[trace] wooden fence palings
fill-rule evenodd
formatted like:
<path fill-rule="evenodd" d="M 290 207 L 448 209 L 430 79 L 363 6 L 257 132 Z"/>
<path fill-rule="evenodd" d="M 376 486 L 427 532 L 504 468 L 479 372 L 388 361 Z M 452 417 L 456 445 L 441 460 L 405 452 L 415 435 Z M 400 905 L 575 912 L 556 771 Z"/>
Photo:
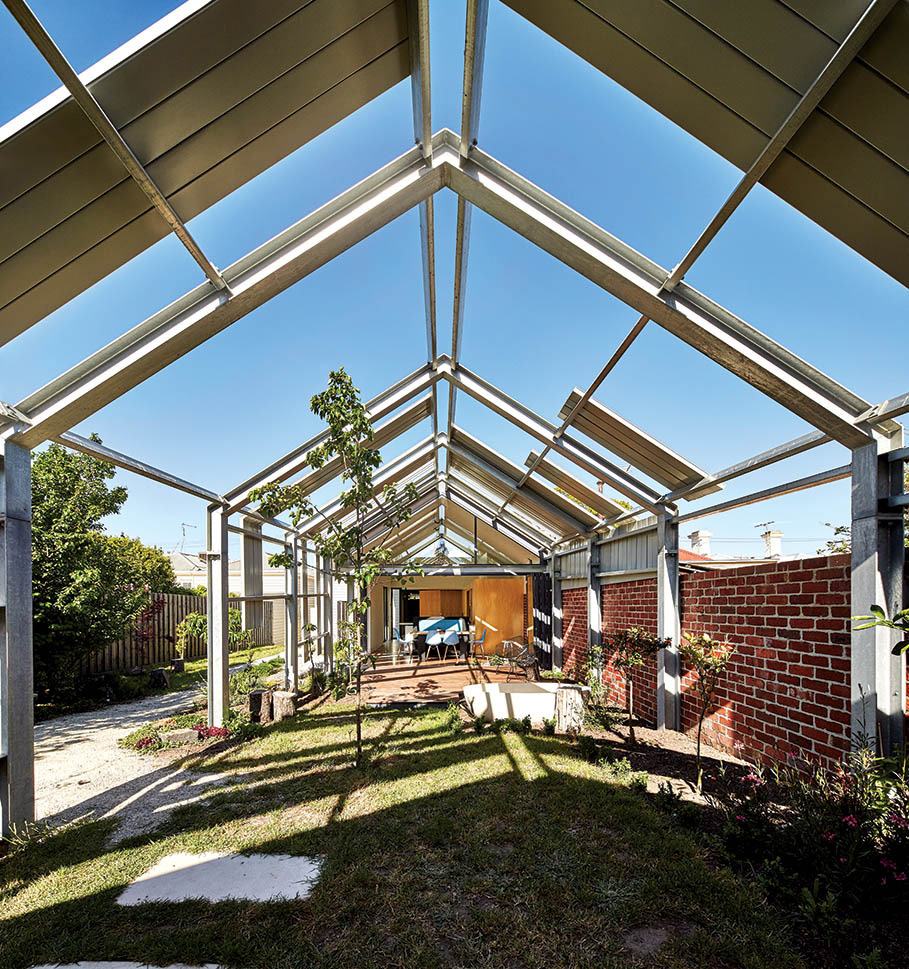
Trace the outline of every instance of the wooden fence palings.
<path fill-rule="evenodd" d="M 207 602 L 206 597 L 184 594 L 163 594 L 164 606 L 151 622 L 152 634 L 144 645 L 138 632 L 134 629 L 122 639 L 108 645 L 82 662 L 80 671 L 84 674 L 97 674 L 126 671 L 135 667 L 167 665 L 176 654 L 176 627 L 191 612 L 206 614 Z M 263 623 L 250 630 L 253 646 L 269 645 L 272 641 L 272 621 L 273 603 L 267 600 L 263 604 Z M 186 642 L 185 659 L 195 659 L 207 655 L 205 638 L 195 637 Z"/>

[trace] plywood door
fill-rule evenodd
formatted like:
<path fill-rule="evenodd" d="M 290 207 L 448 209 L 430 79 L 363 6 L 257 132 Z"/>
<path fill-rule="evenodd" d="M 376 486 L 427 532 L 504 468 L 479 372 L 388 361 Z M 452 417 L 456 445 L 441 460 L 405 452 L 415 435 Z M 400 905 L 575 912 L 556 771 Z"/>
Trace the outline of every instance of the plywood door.
<path fill-rule="evenodd" d="M 507 578 L 477 578 L 474 584 L 473 595 L 475 634 L 478 639 L 485 629 L 486 633 L 484 648 L 487 653 L 493 652 L 503 640 L 523 635 L 524 615 L 524 579 L 519 577 Z"/>

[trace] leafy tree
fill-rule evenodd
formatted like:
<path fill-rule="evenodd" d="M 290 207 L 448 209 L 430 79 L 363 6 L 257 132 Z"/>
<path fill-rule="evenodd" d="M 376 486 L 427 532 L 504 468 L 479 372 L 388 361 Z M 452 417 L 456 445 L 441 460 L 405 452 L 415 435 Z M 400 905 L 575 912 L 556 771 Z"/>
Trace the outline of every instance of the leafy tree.
<path fill-rule="evenodd" d="M 696 769 L 697 773 L 697 788 L 700 793 L 702 787 L 701 744 L 703 722 L 713 703 L 719 681 L 725 669 L 735 652 L 735 646 L 731 644 L 721 644 L 705 634 L 695 635 L 684 633 L 680 646 L 680 652 L 684 660 L 693 670 L 696 676 L 696 687 L 700 700 L 697 740 Z"/>
<path fill-rule="evenodd" d="M 36 686 L 41 691 L 73 689 L 82 660 L 125 634 L 149 603 L 151 594 L 172 591 L 175 575 L 161 550 L 146 548 L 139 540 L 105 535 L 103 519 L 119 511 L 127 497 L 126 487 L 109 485 L 116 471 L 103 461 L 52 444 L 32 460 L 34 644 Z"/>
<path fill-rule="evenodd" d="M 340 498 L 346 513 L 342 518 L 325 519 L 323 528 L 314 537 L 316 552 L 329 562 L 332 574 L 338 579 L 353 580 L 356 598 L 347 605 L 346 619 L 338 624 L 338 639 L 333 646 L 348 680 L 348 687 L 356 696 L 357 767 L 362 763 L 361 683 L 363 673 L 376 662 L 366 647 L 366 620 L 371 589 L 389 557 L 388 544 L 397 528 L 407 520 L 418 493 L 412 483 L 399 489 L 395 484 L 386 485 L 381 494 L 375 494 L 374 475 L 382 460 L 378 450 L 372 447 L 373 432 L 368 413 L 352 380 L 343 367 L 330 373 L 327 389 L 311 398 L 311 411 L 328 424 L 325 442 L 307 454 L 308 465 L 316 471 L 335 459 L 341 460 L 343 489 Z M 273 482 L 251 493 L 250 498 L 260 501 L 263 513 L 270 516 L 288 512 L 295 527 L 317 515 L 318 510 L 302 486 Z M 372 546 L 367 540 L 367 534 L 378 527 L 387 529 L 385 538 Z M 269 556 L 270 565 L 287 567 L 290 563 L 286 553 Z M 419 569 L 412 569 L 405 578 L 420 574 Z"/>

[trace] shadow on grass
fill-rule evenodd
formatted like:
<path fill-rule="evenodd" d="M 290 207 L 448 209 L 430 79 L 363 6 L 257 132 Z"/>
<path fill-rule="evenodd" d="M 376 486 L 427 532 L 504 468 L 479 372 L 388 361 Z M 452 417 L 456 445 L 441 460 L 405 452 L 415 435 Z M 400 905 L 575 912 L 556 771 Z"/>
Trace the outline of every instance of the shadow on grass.
<path fill-rule="evenodd" d="M 712 872 L 692 840 L 672 827 L 639 796 L 607 784 L 560 739 L 510 734 L 439 736 L 440 715 L 429 710 L 405 714 L 371 714 L 367 719 L 367 750 L 381 750 L 382 758 L 363 770 L 339 764 L 278 778 L 252 789 L 217 790 L 205 803 L 178 808 L 160 830 L 105 851 L 98 824 L 87 825 L 81 845 L 63 831 L 32 855 L 27 850 L 0 867 L 1 891 L 0 965 L 14 969 L 47 962 L 126 958 L 158 964 L 215 962 L 239 969 L 299 967 L 454 966 L 529 967 L 614 967 L 630 965 L 623 938 L 631 928 L 655 924 L 675 926 L 659 955 L 662 966 L 746 965 L 752 969 L 781 969 L 799 965 L 769 922 L 762 903 L 727 873 Z M 168 852 L 218 850 L 318 856 L 324 860 L 321 878 L 306 901 L 268 903 L 192 901 L 121 908 L 114 901 L 126 884 Z M 292 740 L 298 747 L 344 748 L 333 736 L 340 717 L 304 717 L 268 741 Z M 238 749 L 207 769 L 272 768 L 281 751 L 249 757 Z"/>

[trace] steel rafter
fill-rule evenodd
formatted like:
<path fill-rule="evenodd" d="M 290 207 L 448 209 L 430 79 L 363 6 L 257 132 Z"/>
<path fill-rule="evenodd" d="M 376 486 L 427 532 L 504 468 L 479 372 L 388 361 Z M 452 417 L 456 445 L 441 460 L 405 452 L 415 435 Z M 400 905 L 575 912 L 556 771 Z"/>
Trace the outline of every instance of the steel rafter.
<path fill-rule="evenodd" d="M 669 293 L 660 288 L 667 271 L 477 148 L 466 161 L 451 164 L 447 180 L 454 191 L 546 251 L 753 386 L 848 447 L 860 446 L 869 436 L 854 423 L 869 404 L 682 281 Z"/>
<path fill-rule="evenodd" d="M 196 288 L 27 398 L 18 406 L 31 422 L 29 427 L 8 429 L 3 435 L 30 449 L 62 433 L 306 276 L 436 192 L 443 186 L 441 166 L 427 167 L 419 148 L 413 148 L 223 271 L 233 292 L 212 292 L 208 282 Z"/>

